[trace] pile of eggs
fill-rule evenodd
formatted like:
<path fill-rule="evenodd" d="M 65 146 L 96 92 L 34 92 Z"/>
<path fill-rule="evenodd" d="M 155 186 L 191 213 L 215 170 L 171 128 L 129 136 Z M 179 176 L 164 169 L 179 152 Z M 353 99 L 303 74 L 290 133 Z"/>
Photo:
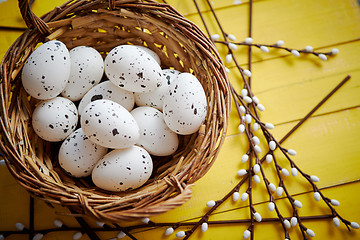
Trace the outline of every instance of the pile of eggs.
<path fill-rule="evenodd" d="M 30 96 L 39 100 L 32 114 L 32 125 L 35 132 L 40 138 L 50 142 L 62 142 L 58 155 L 59 165 L 70 175 L 77 178 L 91 176 L 93 182 L 97 187 L 110 191 L 123 191 L 140 187 L 150 178 L 153 168 L 152 156 L 170 156 L 177 150 L 179 142 L 178 135 L 187 135 L 196 132 L 205 119 L 207 111 L 207 102 L 205 92 L 197 78 L 189 73 L 182 73 L 173 69 L 162 69 L 159 57 L 151 50 L 143 46 L 121 45 L 114 48 L 103 59 L 99 52 L 92 47 L 80 46 L 69 50 L 61 41 L 53 40 L 40 45 L 29 57 L 22 70 L 22 84 L 25 90 Z"/>

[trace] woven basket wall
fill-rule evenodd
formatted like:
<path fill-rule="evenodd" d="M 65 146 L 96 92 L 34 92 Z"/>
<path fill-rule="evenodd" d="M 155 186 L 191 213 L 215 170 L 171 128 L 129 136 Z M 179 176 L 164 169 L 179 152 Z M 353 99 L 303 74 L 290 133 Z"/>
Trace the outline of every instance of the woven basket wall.
<path fill-rule="evenodd" d="M 230 99 L 227 79 L 223 64 L 213 44 L 198 27 L 186 19 L 169 5 L 150 1 L 129 0 L 109 1 L 88 1 L 84 0 L 70 1 L 39 18 L 31 12 L 28 1 L 19 0 L 19 6 L 24 19 L 29 28 L 11 46 L 1 62 L 1 150 L 9 170 L 19 183 L 33 195 L 42 199 L 51 204 L 58 204 L 68 207 L 72 213 L 88 215 L 104 221 L 129 221 L 165 212 L 181 205 L 191 197 L 193 183 L 202 177 L 209 169 L 214 162 L 224 139 L 230 107 Z M 78 179 L 69 177 L 59 166 L 57 158 L 59 143 L 49 143 L 39 138 L 34 132 L 31 125 L 31 115 L 38 101 L 28 96 L 21 84 L 21 70 L 28 57 L 40 43 L 54 39 L 60 40 L 65 43 L 69 49 L 81 45 L 92 46 L 104 56 L 114 47 L 123 44 L 133 44 L 147 46 L 158 54 L 162 63 L 162 68 L 174 68 L 182 72 L 191 72 L 200 80 L 207 95 L 208 113 L 204 124 L 197 133 L 181 137 L 178 151 L 171 157 L 154 159 L 154 173 L 148 182 L 139 189 L 118 193 L 103 191 L 94 186 L 89 179 Z"/>

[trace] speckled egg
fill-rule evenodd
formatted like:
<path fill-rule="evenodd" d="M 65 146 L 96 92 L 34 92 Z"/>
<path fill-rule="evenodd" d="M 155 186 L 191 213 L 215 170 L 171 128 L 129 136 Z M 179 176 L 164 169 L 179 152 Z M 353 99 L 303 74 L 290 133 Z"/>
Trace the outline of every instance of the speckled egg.
<path fill-rule="evenodd" d="M 177 134 L 168 128 L 164 121 L 162 112 L 154 108 L 145 106 L 143 107 L 138 107 L 131 111 L 131 113 L 135 119 L 140 129 L 140 138 L 137 144 L 141 146 L 147 150 L 151 154 L 157 156 L 167 156 L 173 154 L 177 150 L 179 142 Z"/>
<path fill-rule="evenodd" d="M 59 95 L 65 88 L 70 75 L 71 63 L 69 51 L 63 43 L 56 40 L 52 40 L 40 45 L 28 58 L 22 70 L 22 84 L 26 92 L 33 97 L 41 100 L 45 100 L 53 98 Z"/>
<path fill-rule="evenodd" d="M 144 46 L 140 46 L 136 45 L 136 46 L 145 51 L 154 58 L 159 65 L 161 65 L 161 61 L 159 56 L 152 50 L 149 48 Z"/>
<path fill-rule="evenodd" d="M 124 107 L 110 100 L 103 99 L 105 100 L 99 100 L 89 103 L 84 109 L 81 116 L 81 126 L 84 132 L 89 138 L 91 141 L 102 146 L 110 148 L 126 148 L 135 144 L 139 139 L 139 128 L 133 116 Z"/>
<path fill-rule="evenodd" d="M 151 176 L 153 167 L 153 163 L 150 155 L 146 150 L 138 146 L 134 146 L 127 148 L 114 150 L 105 155 L 95 166 L 92 173 L 92 177 L 93 183 L 98 187 L 110 191 L 123 191 L 137 188 L 143 185 Z"/>
<path fill-rule="evenodd" d="M 162 81 L 160 86 L 159 86 L 154 90 L 149 92 L 141 93 L 134 93 L 135 99 L 136 104 L 139 106 L 149 106 L 162 110 L 163 105 L 163 101 L 164 95 L 168 92 L 169 86 L 172 81 L 177 78 L 177 77 L 181 72 L 178 71 L 173 69 L 164 69 L 162 70 L 163 76 Z"/>
<path fill-rule="evenodd" d="M 85 177 L 90 175 L 95 165 L 107 152 L 107 148 L 101 146 L 94 143 L 90 141 L 81 128 L 79 128 L 67 137 L 63 142 L 59 150 L 58 158 L 60 166 L 70 175 L 74 177 Z"/>
<path fill-rule="evenodd" d="M 170 129 L 178 134 L 185 135 L 192 134 L 198 130 L 206 117 L 207 109 L 207 101 L 205 92 L 201 84 L 195 76 L 189 73 L 181 73 L 170 85 L 168 93 L 165 95 L 164 100 L 163 113 L 165 122 Z"/>
<path fill-rule="evenodd" d="M 121 105 L 130 112 L 133 108 L 135 103 L 134 96 L 133 92 L 130 92 L 120 88 L 116 86 L 110 81 L 109 80 L 101 83 L 90 89 L 84 96 L 81 100 L 79 104 L 78 109 L 80 116 L 86 105 L 87 105 L 91 102 L 98 100 L 104 99 L 111 100 Z"/>
<path fill-rule="evenodd" d="M 105 71 L 107 78 L 117 86 L 131 92 L 148 92 L 153 90 L 161 84 L 162 73 L 160 65 L 156 61 L 150 54 L 135 45 L 122 45 L 112 49 L 106 57 L 105 60 Z"/>
<path fill-rule="evenodd" d="M 34 130 L 38 136 L 45 140 L 52 142 L 62 141 L 70 134 L 74 131 L 77 125 L 78 119 L 78 114 L 77 109 L 74 103 L 68 99 L 63 97 L 56 97 L 49 100 L 45 100 L 39 103 L 35 109 L 32 115 L 32 125 Z"/>
<path fill-rule="evenodd" d="M 95 49 L 91 47 L 84 46 L 80 46 L 74 48 L 70 50 L 71 66 L 71 70 L 70 75 L 65 88 L 61 94 L 66 97 L 73 101 L 76 101 L 82 98 L 89 89 L 100 82 L 104 72 L 104 62 L 102 57 L 99 52 Z"/>

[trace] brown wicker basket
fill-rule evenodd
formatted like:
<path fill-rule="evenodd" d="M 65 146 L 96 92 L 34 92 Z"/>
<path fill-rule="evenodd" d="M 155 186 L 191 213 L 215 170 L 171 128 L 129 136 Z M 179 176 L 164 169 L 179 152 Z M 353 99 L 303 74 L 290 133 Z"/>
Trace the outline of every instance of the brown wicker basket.
<path fill-rule="evenodd" d="M 109 0 L 84 0 L 70 1 L 39 18 L 31 12 L 28 0 L 19 0 L 19 6 L 24 19 L 29 28 L 11 46 L 1 62 L 1 150 L 8 168 L 17 181 L 32 194 L 51 204 L 59 204 L 70 209 L 72 213 L 91 216 L 104 221 L 128 221 L 151 216 L 165 212 L 181 205 L 191 197 L 193 183 L 203 176 L 213 164 L 224 139 L 231 102 L 229 92 L 229 86 L 223 64 L 213 44 L 196 25 L 186 19 L 171 6 L 150 0 Z M 69 49 L 81 45 L 92 46 L 104 55 L 114 47 L 121 44 L 146 45 L 160 56 L 163 68 L 173 67 L 180 71 L 193 73 L 201 82 L 207 95 L 208 105 L 208 113 L 204 124 L 196 134 L 181 137 L 179 150 L 172 157 L 156 159 L 152 177 L 142 188 L 118 193 L 104 191 L 95 187 L 89 179 L 77 179 L 67 176 L 61 169 L 57 161 L 57 151 L 60 144 L 45 142 L 35 134 L 31 125 L 31 114 L 38 101 L 28 96 L 21 84 L 20 74 L 25 61 L 38 44 L 53 39 L 59 40 L 65 43 Z"/>

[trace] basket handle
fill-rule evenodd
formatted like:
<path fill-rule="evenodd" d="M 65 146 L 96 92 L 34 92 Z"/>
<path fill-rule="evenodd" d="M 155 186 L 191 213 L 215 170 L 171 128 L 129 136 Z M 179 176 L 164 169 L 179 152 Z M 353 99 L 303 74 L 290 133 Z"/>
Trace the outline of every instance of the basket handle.
<path fill-rule="evenodd" d="M 19 8 L 22 16 L 26 24 L 29 28 L 31 28 L 35 27 L 40 33 L 44 35 L 50 33 L 50 29 L 49 27 L 42 19 L 37 16 L 31 11 L 30 4 L 29 0 L 18 0 Z"/>

